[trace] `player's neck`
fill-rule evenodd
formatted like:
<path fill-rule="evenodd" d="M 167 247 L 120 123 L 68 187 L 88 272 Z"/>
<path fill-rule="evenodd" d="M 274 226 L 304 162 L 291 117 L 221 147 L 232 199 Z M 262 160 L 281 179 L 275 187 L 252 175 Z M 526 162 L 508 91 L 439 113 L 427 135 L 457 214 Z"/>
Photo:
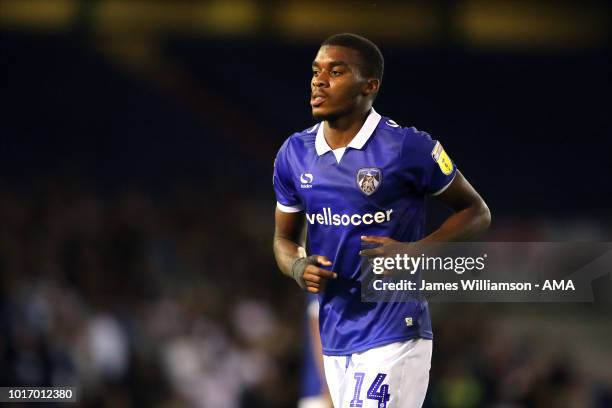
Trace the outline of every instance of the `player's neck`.
<path fill-rule="evenodd" d="M 331 149 L 337 149 L 347 146 L 360 130 L 368 116 L 370 110 L 369 108 L 366 112 L 361 111 L 353 113 L 337 118 L 332 121 L 325 121 L 323 125 L 324 135 L 327 142 Z"/>

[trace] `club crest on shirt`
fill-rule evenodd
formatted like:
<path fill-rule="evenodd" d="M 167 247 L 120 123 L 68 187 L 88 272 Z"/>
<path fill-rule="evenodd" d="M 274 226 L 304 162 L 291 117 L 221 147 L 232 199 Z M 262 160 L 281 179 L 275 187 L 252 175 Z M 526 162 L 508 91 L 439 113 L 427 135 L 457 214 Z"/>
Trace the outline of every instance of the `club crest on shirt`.
<path fill-rule="evenodd" d="M 380 185 L 382 181 L 382 171 L 378 168 L 360 168 L 357 173 L 357 184 L 361 191 L 368 196 L 372 194 L 377 190 Z"/>

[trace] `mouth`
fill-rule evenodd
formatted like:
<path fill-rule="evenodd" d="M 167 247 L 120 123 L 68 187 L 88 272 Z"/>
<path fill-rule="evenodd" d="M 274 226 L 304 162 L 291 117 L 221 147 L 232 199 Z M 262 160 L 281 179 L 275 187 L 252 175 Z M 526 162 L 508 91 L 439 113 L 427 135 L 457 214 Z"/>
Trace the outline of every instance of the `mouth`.
<path fill-rule="evenodd" d="M 315 108 L 321 106 L 327 99 L 328 98 L 324 95 L 320 94 L 313 94 L 311 97 L 310 102 L 311 106 Z"/>

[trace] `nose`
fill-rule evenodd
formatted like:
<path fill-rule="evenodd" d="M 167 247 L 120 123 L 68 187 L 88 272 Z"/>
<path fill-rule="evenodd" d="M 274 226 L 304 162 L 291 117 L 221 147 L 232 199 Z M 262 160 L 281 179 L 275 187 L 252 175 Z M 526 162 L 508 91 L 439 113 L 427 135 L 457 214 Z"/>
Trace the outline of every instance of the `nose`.
<path fill-rule="evenodd" d="M 313 77 L 312 83 L 313 87 L 318 88 L 324 87 L 328 86 L 328 79 L 326 75 L 324 72 L 320 72 L 316 77 Z"/>

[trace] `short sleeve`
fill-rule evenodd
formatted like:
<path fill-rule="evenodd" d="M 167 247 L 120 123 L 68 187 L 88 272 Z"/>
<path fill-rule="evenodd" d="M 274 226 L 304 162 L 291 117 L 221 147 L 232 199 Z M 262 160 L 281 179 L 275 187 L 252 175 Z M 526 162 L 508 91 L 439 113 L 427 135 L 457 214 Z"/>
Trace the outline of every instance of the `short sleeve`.
<path fill-rule="evenodd" d="M 403 148 L 410 155 L 409 159 L 419 167 L 417 173 L 417 183 L 419 188 L 424 194 L 431 195 L 437 195 L 443 192 L 452 182 L 457 172 L 457 167 L 445 150 L 440 142 L 432 138 L 428 133 L 411 128 L 414 133 L 410 135 L 408 145 Z"/>
<path fill-rule="evenodd" d="M 277 207 L 284 212 L 295 212 L 303 210 L 303 206 L 299 197 L 296 191 L 295 183 L 287 157 L 287 151 L 289 143 L 289 138 L 279 150 L 274 163 L 273 184 L 277 202 Z"/>

